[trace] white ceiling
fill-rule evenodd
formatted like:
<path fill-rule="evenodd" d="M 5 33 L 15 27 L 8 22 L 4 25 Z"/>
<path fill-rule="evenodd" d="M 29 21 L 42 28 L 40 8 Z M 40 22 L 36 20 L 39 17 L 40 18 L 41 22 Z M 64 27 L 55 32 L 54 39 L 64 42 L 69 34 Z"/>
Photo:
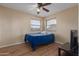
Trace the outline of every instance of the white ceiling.
<path fill-rule="evenodd" d="M 32 15 L 44 17 L 49 16 L 56 13 L 71 7 L 77 4 L 71 3 L 53 3 L 50 5 L 44 7 L 50 10 L 50 12 L 48 12 L 48 13 L 44 11 L 41 9 L 39 16 L 37 13 L 37 9 L 36 11 L 37 4 L 35 3 L 0 3 L 0 5 L 4 6 L 5 7 L 11 8 L 17 10 L 25 12 L 29 14 L 33 14 Z"/>

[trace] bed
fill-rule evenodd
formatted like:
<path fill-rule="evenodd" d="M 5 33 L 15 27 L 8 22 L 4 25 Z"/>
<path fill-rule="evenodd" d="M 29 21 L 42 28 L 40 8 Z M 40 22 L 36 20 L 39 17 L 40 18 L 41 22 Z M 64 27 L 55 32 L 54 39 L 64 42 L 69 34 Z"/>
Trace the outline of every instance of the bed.
<path fill-rule="evenodd" d="M 33 51 L 36 50 L 36 47 L 43 44 L 47 44 L 54 43 L 55 39 L 55 35 L 51 33 L 33 33 L 29 34 L 26 34 L 25 36 L 25 40 L 24 40 L 26 44 L 27 40 L 31 45 L 31 47 Z"/>

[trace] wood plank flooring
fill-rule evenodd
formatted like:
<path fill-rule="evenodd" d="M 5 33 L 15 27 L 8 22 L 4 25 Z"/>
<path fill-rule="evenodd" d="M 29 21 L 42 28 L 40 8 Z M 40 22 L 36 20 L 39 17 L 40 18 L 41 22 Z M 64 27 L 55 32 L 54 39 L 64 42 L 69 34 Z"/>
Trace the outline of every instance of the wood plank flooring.
<path fill-rule="evenodd" d="M 59 44 L 55 43 L 50 44 L 46 45 L 39 46 L 36 50 L 37 51 L 32 51 L 31 46 L 30 48 L 29 44 L 28 44 L 22 43 L 24 44 L 21 44 L 13 46 L 2 48 L 0 48 L 0 56 L 57 56 L 58 54 L 58 46 L 61 46 Z"/>

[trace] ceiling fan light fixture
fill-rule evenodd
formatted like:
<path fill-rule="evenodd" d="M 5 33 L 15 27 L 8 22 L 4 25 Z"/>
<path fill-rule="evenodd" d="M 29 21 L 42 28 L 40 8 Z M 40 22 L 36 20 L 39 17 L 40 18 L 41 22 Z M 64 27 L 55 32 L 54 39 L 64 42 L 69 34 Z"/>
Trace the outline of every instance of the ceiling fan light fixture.
<path fill-rule="evenodd" d="M 37 14 L 41 13 L 40 12 L 40 8 L 37 8 Z"/>
<path fill-rule="evenodd" d="M 37 8 L 37 12 L 40 12 L 40 10 L 41 9 Z"/>

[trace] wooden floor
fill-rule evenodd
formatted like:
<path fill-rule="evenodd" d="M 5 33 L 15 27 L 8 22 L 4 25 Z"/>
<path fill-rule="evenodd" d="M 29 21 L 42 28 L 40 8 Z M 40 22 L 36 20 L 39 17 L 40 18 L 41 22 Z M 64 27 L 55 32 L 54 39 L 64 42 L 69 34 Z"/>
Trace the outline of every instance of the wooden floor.
<path fill-rule="evenodd" d="M 23 44 L 25 43 L 13 46 L 2 48 L 0 48 L 0 56 L 57 56 L 58 54 L 58 48 L 59 44 L 55 43 L 54 43 L 47 45 L 40 46 L 35 50 L 37 51 L 32 51 L 32 50 L 29 45 L 30 44 Z"/>

